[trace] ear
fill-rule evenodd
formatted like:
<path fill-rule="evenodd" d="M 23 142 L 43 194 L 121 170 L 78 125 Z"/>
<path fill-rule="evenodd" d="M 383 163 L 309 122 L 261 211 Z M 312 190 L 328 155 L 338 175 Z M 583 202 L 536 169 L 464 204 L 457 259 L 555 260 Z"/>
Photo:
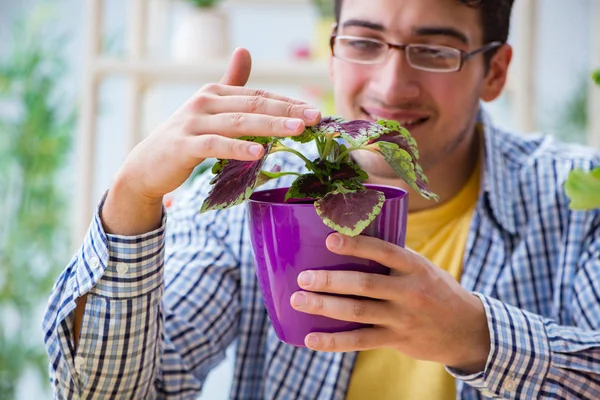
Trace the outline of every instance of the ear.
<path fill-rule="evenodd" d="M 495 100 L 501 93 L 506 83 L 508 70 L 512 57 L 513 52 L 511 45 L 505 44 L 499 48 L 490 61 L 490 65 L 485 78 L 481 98 L 484 101 L 489 102 Z"/>

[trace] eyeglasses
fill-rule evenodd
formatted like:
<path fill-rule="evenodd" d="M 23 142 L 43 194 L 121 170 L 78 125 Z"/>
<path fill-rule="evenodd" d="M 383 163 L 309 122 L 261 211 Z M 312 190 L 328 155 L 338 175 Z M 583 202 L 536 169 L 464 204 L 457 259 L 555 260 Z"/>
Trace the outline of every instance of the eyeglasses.
<path fill-rule="evenodd" d="M 332 55 L 339 59 L 353 63 L 370 65 L 383 63 L 388 59 L 392 49 L 404 50 L 407 62 L 412 67 L 419 70 L 434 72 L 455 72 L 460 70 L 465 62 L 477 54 L 486 52 L 502 45 L 502 42 L 494 41 L 470 52 L 466 52 L 452 47 L 422 44 L 392 44 L 375 39 L 355 36 L 338 35 L 334 33 L 331 37 L 330 44 Z"/>

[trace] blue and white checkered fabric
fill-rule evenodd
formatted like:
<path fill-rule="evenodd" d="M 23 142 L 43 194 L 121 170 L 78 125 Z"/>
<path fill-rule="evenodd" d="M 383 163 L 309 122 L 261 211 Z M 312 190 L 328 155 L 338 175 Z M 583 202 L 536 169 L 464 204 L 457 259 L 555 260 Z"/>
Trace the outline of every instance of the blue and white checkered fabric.
<path fill-rule="evenodd" d="M 52 293 L 43 324 L 50 365 L 51 381 L 58 399 L 192 399 L 200 392 L 206 374 L 224 358 L 226 348 L 237 338 L 237 354 L 231 399 L 344 399 L 356 354 L 322 353 L 283 344 L 276 338 L 267 317 L 255 277 L 243 206 L 202 215 L 197 212 L 209 189 L 206 176 L 178 199 L 159 230 L 137 237 L 106 236 L 97 213 L 82 247 L 59 278 Z M 557 144 L 546 138 L 521 138 L 493 127 L 482 112 L 486 154 L 482 193 L 474 216 L 465 254 L 462 286 L 478 295 L 485 305 L 491 337 L 491 352 L 484 372 L 468 376 L 449 370 L 457 378 L 457 398 L 558 399 L 600 399 L 600 212 L 571 212 L 561 184 L 573 167 L 591 168 L 600 164 L 600 156 L 588 150 Z M 77 298 L 88 292 L 87 304 L 78 350 L 74 352 L 72 323 Z M 303 164 L 283 157 L 274 157 L 283 168 L 300 170 Z M 290 184 L 286 178 L 279 185 Z"/>

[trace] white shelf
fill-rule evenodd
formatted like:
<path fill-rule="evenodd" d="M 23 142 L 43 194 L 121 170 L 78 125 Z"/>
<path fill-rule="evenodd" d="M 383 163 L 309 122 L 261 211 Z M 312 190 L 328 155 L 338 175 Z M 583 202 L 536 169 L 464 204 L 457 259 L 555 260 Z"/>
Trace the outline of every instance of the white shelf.
<path fill-rule="evenodd" d="M 225 73 L 228 61 L 210 61 L 186 64 L 169 61 L 163 62 L 139 60 L 125 60 L 101 58 L 94 63 L 93 68 L 98 77 L 113 74 L 132 76 L 141 79 L 148 84 L 159 82 L 177 83 L 202 82 L 217 82 Z M 253 61 L 250 83 L 262 83 L 301 86 L 308 86 L 331 87 L 327 63 L 323 62 L 299 61 L 275 61 L 271 62 L 259 61 Z"/>

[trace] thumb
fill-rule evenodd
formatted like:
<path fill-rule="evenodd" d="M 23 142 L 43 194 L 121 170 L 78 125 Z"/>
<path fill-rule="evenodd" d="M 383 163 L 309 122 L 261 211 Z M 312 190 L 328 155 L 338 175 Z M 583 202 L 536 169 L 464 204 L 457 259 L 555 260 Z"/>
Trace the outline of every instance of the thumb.
<path fill-rule="evenodd" d="M 251 56 L 248 50 L 243 48 L 237 48 L 232 55 L 225 74 L 220 81 L 220 84 L 234 86 L 244 86 L 248 81 L 250 74 L 252 61 L 251 60 Z"/>

